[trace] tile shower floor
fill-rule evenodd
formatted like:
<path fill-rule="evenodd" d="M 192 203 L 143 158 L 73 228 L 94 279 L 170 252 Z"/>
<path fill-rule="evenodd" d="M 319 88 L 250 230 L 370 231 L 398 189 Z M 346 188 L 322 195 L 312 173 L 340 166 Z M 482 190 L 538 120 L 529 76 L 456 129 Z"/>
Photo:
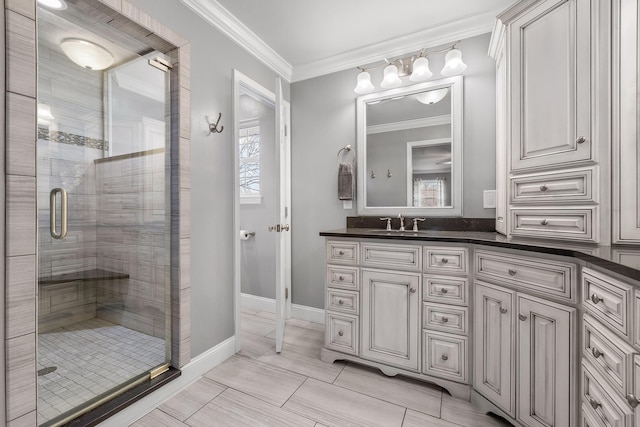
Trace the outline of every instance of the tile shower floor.
<path fill-rule="evenodd" d="M 468 402 L 453 398 L 437 386 L 401 377 L 388 377 L 377 371 L 350 363 L 336 362 L 332 364 L 322 362 L 319 357 L 323 341 L 323 326 L 295 319 L 287 320 L 282 354 L 275 354 L 275 325 L 273 314 L 243 307 L 242 322 L 242 348 L 240 352 L 208 372 L 200 379 L 134 423 L 132 427 L 210 427 L 214 426 L 251 427 L 261 426 L 318 427 L 330 426 L 369 427 L 498 427 L 510 426 L 503 420 L 485 415 L 477 410 Z"/>
<path fill-rule="evenodd" d="M 40 424 L 55 417 L 160 364 L 165 361 L 165 343 L 163 339 L 150 336 L 100 319 L 96 318 L 38 335 L 38 370 L 55 367 L 55 371 L 38 376 L 38 423 Z"/>

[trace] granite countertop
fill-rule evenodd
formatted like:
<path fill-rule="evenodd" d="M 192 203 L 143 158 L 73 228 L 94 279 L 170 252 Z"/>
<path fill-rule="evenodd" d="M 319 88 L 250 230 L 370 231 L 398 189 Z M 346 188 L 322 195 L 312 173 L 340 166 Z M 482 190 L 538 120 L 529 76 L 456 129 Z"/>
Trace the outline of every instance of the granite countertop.
<path fill-rule="evenodd" d="M 607 246 L 588 244 L 556 242 L 512 237 L 507 237 L 495 232 L 477 231 L 456 231 L 422 230 L 418 232 L 408 231 L 387 231 L 383 229 L 365 228 L 346 228 L 320 232 L 320 236 L 329 237 L 349 237 L 363 239 L 374 239 L 416 241 L 430 241 L 477 244 L 573 257 L 623 275 L 632 279 L 640 281 L 640 246 Z"/>
<path fill-rule="evenodd" d="M 88 270 L 70 273 L 40 277 L 38 280 L 38 285 L 50 285 L 69 282 L 82 280 L 86 281 L 91 280 L 107 280 L 124 279 L 129 278 L 129 274 L 121 273 L 98 269 L 94 269 L 92 270 Z"/>

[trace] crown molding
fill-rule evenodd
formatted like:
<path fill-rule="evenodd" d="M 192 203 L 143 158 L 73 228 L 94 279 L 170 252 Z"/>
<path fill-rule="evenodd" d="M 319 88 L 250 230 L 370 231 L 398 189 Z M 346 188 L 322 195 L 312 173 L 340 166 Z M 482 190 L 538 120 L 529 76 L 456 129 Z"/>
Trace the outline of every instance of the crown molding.
<path fill-rule="evenodd" d="M 326 59 L 302 65 L 296 66 L 293 70 L 292 83 L 376 62 L 380 62 L 385 58 L 397 57 L 416 52 L 423 48 L 427 49 L 471 37 L 491 32 L 494 26 L 494 22 L 501 9 L 424 30 L 416 33 L 351 51 Z"/>
<path fill-rule="evenodd" d="M 451 123 L 451 115 L 446 115 L 436 116 L 419 119 L 414 119 L 403 121 L 367 126 L 367 134 L 373 134 L 419 128 L 442 125 Z"/>
<path fill-rule="evenodd" d="M 190 9 L 209 23 L 234 42 L 246 50 L 286 80 L 290 82 L 292 78 L 292 66 L 260 38 L 226 9 L 215 0 L 179 0 Z"/>

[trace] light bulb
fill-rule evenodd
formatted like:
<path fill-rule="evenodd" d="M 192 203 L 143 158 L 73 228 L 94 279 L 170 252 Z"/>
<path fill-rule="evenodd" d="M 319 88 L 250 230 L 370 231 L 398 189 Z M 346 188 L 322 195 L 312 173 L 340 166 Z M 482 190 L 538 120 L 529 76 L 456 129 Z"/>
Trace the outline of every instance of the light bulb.
<path fill-rule="evenodd" d="M 67 5 L 64 0 L 38 0 L 39 4 L 48 8 L 58 10 L 63 10 L 67 9 Z"/>
<path fill-rule="evenodd" d="M 411 81 L 423 81 L 429 79 L 433 74 L 429 68 L 429 60 L 425 57 L 418 57 L 413 63 L 413 69 L 412 73 L 409 77 Z"/>
<path fill-rule="evenodd" d="M 427 92 L 416 94 L 416 99 L 420 102 L 424 104 L 429 105 L 434 104 L 440 101 L 448 94 L 449 88 L 441 88 L 443 89 L 432 90 Z"/>
<path fill-rule="evenodd" d="M 386 89 L 390 88 L 394 88 L 400 86 L 402 82 L 398 75 L 398 69 L 395 65 L 391 64 L 384 68 L 384 76 L 383 80 L 380 85 L 381 87 Z"/>
<path fill-rule="evenodd" d="M 85 40 L 77 39 L 67 39 L 62 41 L 60 46 L 69 59 L 81 67 L 91 70 L 102 70 L 107 68 L 113 64 L 114 59 L 111 53 L 104 48 L 94 43 Z"/>
<path fill-rule="evenodd" d="M 358 74 L 357 79 L 357 84 L 355 88 L 354 87 L 354 92 L 359 95 L 366 94 L 371 92 L 375 90 L 375 88 L 371 81 L 370 73 L 363 71 Z"/>
<path fill-rule="evenodd" d="M 468 66 L 463 62 L 462 57 L 462 52 L 457 49 L 453 49 L 447 53 L 445 57 L 445 65 L 440 73 L 444 76 L 451 76 L 461 74 Z"/>

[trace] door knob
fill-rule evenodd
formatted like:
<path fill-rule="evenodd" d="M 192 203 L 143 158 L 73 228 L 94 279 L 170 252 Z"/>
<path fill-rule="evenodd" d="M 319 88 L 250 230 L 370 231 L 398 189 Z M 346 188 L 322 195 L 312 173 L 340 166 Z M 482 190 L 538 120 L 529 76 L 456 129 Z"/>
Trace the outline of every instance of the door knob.
<path fill-rule="evenodd" d="M 268 226 L 268 231 L 270 232 L 274 231 L 279 232 L 284 231 L 288 231 L 291 229 L 290 228 L 289 224 L 283 224 L 285 225 L 279 224 L 275 224 L 277 225 Z M 340 254 L 343 254 L 342 250 Z"/>

